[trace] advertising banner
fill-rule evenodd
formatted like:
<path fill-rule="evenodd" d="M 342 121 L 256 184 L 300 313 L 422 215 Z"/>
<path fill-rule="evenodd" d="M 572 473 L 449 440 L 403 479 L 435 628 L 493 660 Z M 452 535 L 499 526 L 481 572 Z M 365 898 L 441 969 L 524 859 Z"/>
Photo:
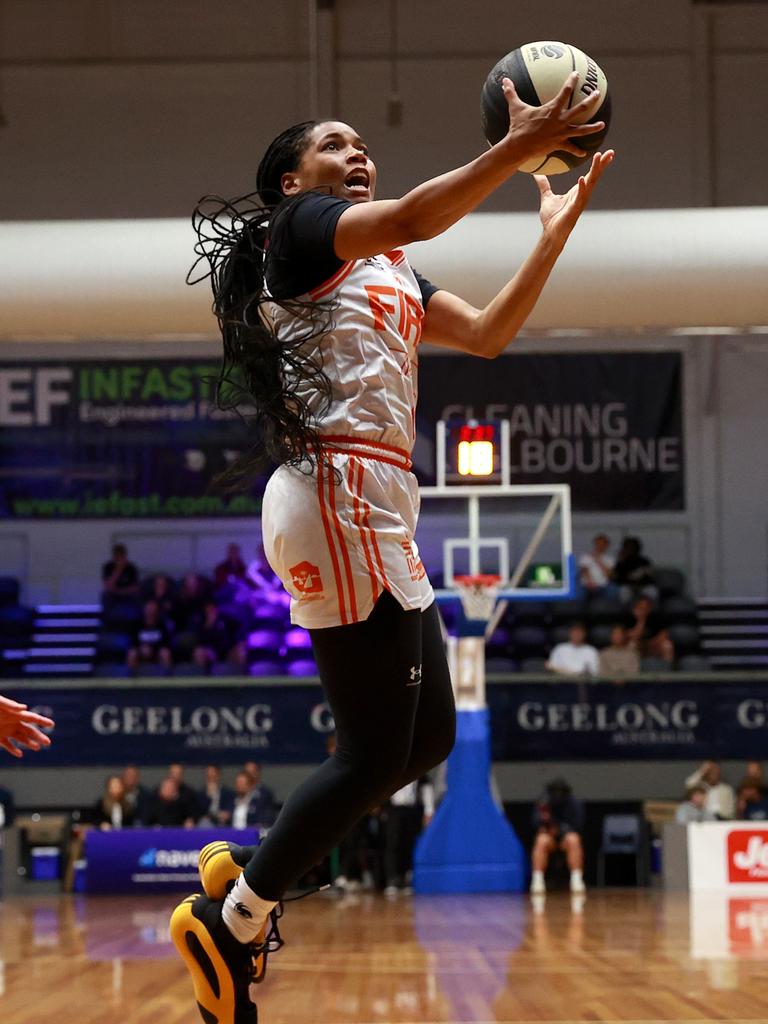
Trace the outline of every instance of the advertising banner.
<path fill-rule="evenodd" d="M 38 765 L 167 764 L 171 762 L 238 764 L 252 756 L 268 764 L 319 763 L 326 755 L 326 737 L 334 728 L 333 718 L 318 684 L 212 685 L 164 686 L 160 682 L 155 686 L 84 686 L 73 683 L 71 688 L 24 688 L 24 700 L 56 720 L 55 743 L 35 756 Z M 745 686 L 703 680 L 699 682 L 628 683 L 620 686 L 607 683 L 492 683 L 486 688 L 491 721 L 493 759 L 499 761 L 618 760 L 652 759 L 689 760 L 714 758 L 763 759 L 768 731 L 768 685 Z M 17 765 L 8 758 L 6 768 L 14 771 Z"/>
<path fill-rule="evenodd" d="M 65 519 L 221 516 L 247 516 L 260 511 L 259 484 L 251 495 L 210 492 L 211 481 L 256 440 L 236 411 L 218 409 L 214 400 L 217 360 L 171 359 L 92 360 L 0 363 L 0 518 Z"/>
<path fill-rule="evenodd" d="M 90 830 L 85 837 L 85 858 L 87 862 L 85 886 L 88 893 L 160 892 L 188 890 L 199 891 L 198 859 L 200 851 L 209 843 L 222 840 L 234 842 L 240 845 L 252 845 L 258 842 L 258 832 L 253 829 L 240 830 L 219 827 L 215 829 L 127 829 L 111 831 Z"/>
<path fill-rule="evenodd" d="M 422 444 L 415 448 L 415 465 L 423 483 L 434 483 L 433 443 L 435 423 L 441 419 L 509 420 L 511 441 L 511 482 L 521 484 L 564 483 L 571 485 L 574 510 L 679 510 L 684 508 L 684 451 L 682 397 L 682 356 L 676 352 L 509 354 L 490 362 L 466 356 L 440 356 L 421 360 L 417 425 Z"/>
<path fill-rule="evenodd" d="M 231 494 L 210 488 L 211 481 L 257 441 L 254 431 L 233 410 L 221 411 L 214 401 L 217 359 L 115 359 L 0 363 L 0 518 L 62 519 L 250 516 L 258 513 L 268 466 L 249 493 Z M 517 483 L 569 483 L 575 510 L 678 510 L 684 507 L 684 457 L 681 354 L 672 352 L 594 353 L 509 354 L 492 361 L 468 357 L 431 356 L 421 360 L 414 465 L 421 483 L 435 482 L 435 425 L 440 418 L 507 419 L 511 430 L 511 479 Z"/>
<path fill-rule="evenodd" d="M 724 890 L 745 895 L 753 894 L 764 896 L 768 893 L 768 825 L 752 822 L 706 822 L 687 825 L 687 839 L 690 887 L 692 891 L 711 891 Z"/>

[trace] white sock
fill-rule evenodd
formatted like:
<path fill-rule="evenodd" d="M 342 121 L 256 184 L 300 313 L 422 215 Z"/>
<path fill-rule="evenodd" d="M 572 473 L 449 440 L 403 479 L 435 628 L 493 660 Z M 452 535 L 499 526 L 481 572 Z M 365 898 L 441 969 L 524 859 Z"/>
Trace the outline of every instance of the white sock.
<path fill-rule="evenodd" d="M 544 883 L 544 872 L 540 870 L 533 870 L 532 877 L 532 883 Z"/>
<path fill-rule="evenodd" d="M 270 912 L 276 905 L 276 901 L 263 900 L 248 886 L 243 875 L 241 875 L 225 899 L 222 910 L 222 918 L 226 926 L 237 940 L 243 943 L 252 942 L 260 931 Z"/>
<path fill-rule="evenodd" d="M 581 869 L 573 869 L 571 872 L 571 883 L 583 883 L 582 871 Z"/>

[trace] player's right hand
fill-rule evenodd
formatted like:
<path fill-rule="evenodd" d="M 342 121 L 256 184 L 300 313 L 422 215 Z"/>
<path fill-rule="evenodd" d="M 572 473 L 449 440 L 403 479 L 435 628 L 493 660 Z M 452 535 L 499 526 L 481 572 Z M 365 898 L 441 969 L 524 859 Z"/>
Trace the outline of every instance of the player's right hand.
<path fill-rule="evenodd" d="M 514 141 L 517 161 L 521 163 L 539 154 L 561 150 L 582 158 L 587 155 L 572 139 L 592 134 L 605 129 L 605 123 L 601 121 L 579 124 L 579 117 L 594 106 L 598 94 L 593 92 L 574 106 L 568 107 L 571 97 L 578 80 L 578 73 L 572 72 L 557 95 L 547 103 L 540 106 L 531 106 L 521 100 L 511 79 L 504 77 L 502 81 L 502 89 L 508 105 L 510 124 L 507 140 Z M 525 154 L 520 159 L 519 150 Z"/>

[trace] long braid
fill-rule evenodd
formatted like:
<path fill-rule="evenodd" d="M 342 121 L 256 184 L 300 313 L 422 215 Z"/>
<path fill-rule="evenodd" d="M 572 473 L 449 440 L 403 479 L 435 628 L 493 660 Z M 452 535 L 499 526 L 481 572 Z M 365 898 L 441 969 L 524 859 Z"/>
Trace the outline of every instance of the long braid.
<path fill-rule="evenodd" d="M 278 463 L 301 464 L 309 469 L 315 464 L 319 446 L 315 419 L 326 411 L 331 401 L 331 384 L 323 370 L 319 348 L 307 343 L 325 333 L 332 327 L 332 311 L 328 306 L 294 299 L 281 301 L 265 295 L 265 246 L 270 219 L 279 203 L 287 203 L 280 187 L 283 173 L 296 169 L 315 121 L 309 121 L 288 128 L 270 144 L 257 171 L 257 192 L 232 199 L 206 195 L 198 204 L 191 219 L 198 238 L 195 249 L 198 258 L 186 278 L 190 285 L 210 278 L 213 295 L 213 308 L 223 339 L 222 364 L 215 391 L 218 408 L 235 409 L 256 432 L 255 445 L 216 480 L 231 489 L 247 485 L 257 472 L 264 454 Z M 266 303 L 279 306 L 306 328 L 281 339 L 275 332 L 264 308 Z"/>

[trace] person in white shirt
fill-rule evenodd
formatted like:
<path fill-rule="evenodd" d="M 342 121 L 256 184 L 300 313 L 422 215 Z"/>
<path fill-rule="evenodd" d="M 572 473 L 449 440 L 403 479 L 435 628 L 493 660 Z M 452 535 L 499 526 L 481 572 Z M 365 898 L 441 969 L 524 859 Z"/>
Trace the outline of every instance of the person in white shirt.
<path fill-rule="evenodd" d="M 615 558 L 609 553 L 610 541 L 606 534 L 598 534 L 593 539 L 593 546 L 591 551 L 582 555 L 579 560 L 579 576 L 580 582 L 589 595 L 604 591 L 611 586 L 611 576 L 615 563 Z"/>
<path fill-rule="evenodd" d="M 719 762 L 712 760 L 703 762 L 685 781 L 686 790 L 702 785 L 706 790 L 706 807 L 718 820 L 729 820 L 734 818 L 736 809 L 736 802 L 734 789 L 727 783 L 722 780 L 722 770 Z"/>
<path fill-rule="evenodd" d="M 554 647 L 546 664 L 547 669 L 559 675 L 570 676 L 597 676 L 599 672 L 599 656 L 596 648 L 586 642 L 586 629 L 582 623 L 575 623 L 570 627 L 569 636 L 569 642 L 559 644 Z"/>
<path fill-rule="evenodd" d="M 679 824 L 685 824 L 716 820 L 716 816 L 706 808 L 707 788 L 702 785 L 696 785 L 688 789 L 686 796 L 686 800 L 677 807 L 674 820 Z"/>

